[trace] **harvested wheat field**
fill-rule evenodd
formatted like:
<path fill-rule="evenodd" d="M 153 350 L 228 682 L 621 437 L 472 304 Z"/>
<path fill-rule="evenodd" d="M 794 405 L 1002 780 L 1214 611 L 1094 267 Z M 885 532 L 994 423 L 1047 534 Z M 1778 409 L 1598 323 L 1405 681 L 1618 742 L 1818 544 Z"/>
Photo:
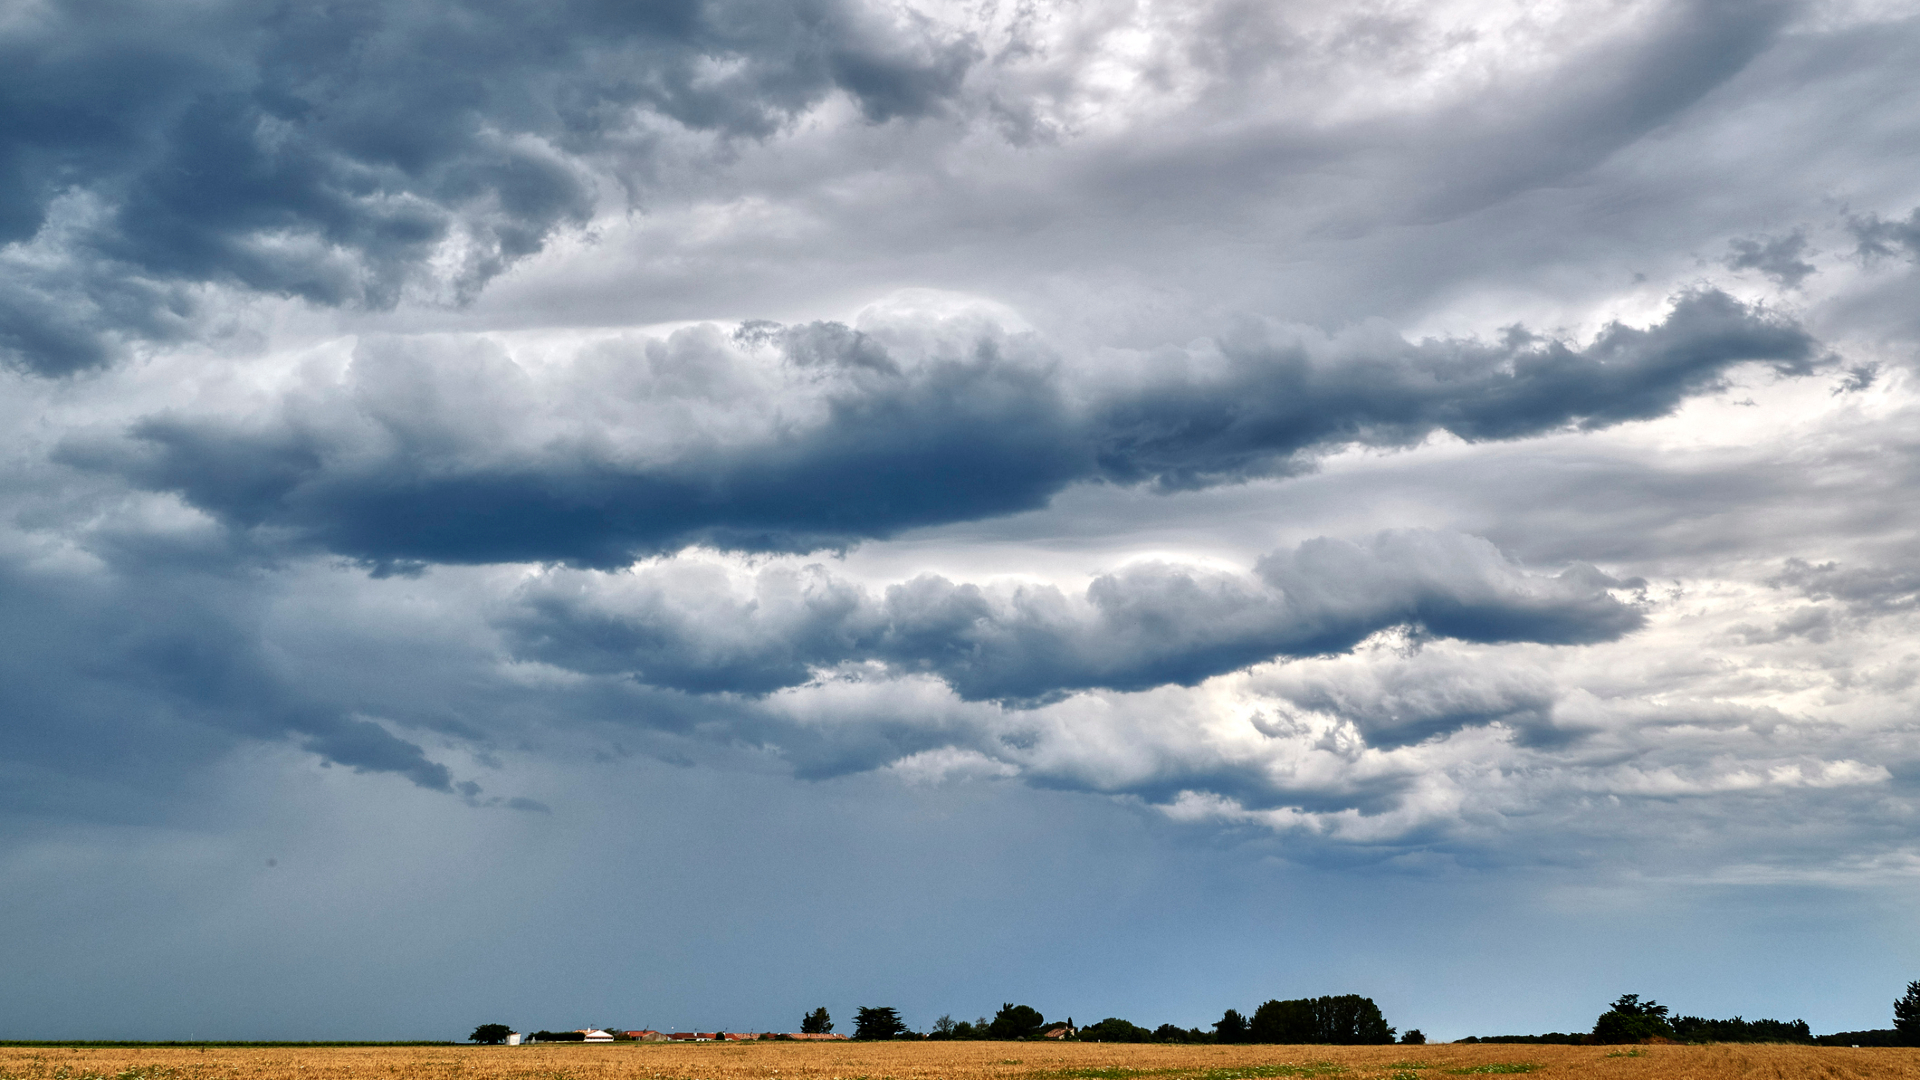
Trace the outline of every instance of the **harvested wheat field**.
<path fill-rule="evenodd" d="M 1633 1080 L 1761 1080 L 1773 1077 L 1920 1078 L 1920 1050 L 1822 1048 L 1774 1045 L 1599 1047 L 1498 1045 L 1368 1046 L 1193 1046 L 968 1042 L 837 1044 L 767 1042 L 740 1044 L 630 1044 L 591 1046 L 361 1048 L 0 1048 L 0 1080 L 601 1080 L 863 1080 L 941 1078 L 960 1080 L 1210 1080 L 1335 1077 L 1345 1080 L 1437 1080 L 1490 1075 L 1587 1076 Z"/>

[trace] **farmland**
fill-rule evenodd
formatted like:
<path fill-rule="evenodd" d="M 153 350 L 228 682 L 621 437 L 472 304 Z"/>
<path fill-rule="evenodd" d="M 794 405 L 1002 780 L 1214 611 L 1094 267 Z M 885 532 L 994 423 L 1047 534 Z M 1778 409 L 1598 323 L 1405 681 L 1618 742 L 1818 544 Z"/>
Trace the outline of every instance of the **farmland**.
<path fill-rule="evenodd" d="M 1254 1080 L 1327 1077 L 1342 1080 L 1441 1080 L 1506 1075 L 1603 1077 L 1609 1080 L 1757 1080 L 1808 1077 L 1920 1080 L 1920 1049 L 1855 1049 L 1753 1044 L 1613 1046 L 1480 1045 L 1380 1046 L 1206 1046 L 981 1042 L 621 1044 L 618 1045 L 228 1048 L 0 1047 L 0 1080 L 677 1080 L 1184 1080 Z"/>

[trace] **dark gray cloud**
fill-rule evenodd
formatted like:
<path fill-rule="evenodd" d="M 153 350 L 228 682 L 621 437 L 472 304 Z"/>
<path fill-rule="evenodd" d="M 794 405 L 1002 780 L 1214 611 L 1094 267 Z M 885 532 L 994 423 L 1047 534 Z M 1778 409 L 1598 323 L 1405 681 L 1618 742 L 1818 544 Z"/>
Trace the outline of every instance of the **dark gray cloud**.
<path fill-rule="evenodd" d="M 177 285 L 208 282 L 330 305 L 390 306 L 415 278 L 430 271 L 453 298 L 466 297 L 513 261 L 541 249 L 556 229 L 584 224 L 598 199 L 590 159 L 619 144 L 648 138 L 649 123 L 724 137 L 765 137 L 836 90 L 848 94 L 871 123 L 937 111 L 979 53 L 974 42 L 851 0 L 802 4 L 685 0 L 627 6 L 591 0 L 555 3 L 298 4 L 236 0 L 187 8 L 159 3 L 115 5 L 109 18 L 93 3 L 45 3 L 8 19 L 0 44 L 0 245 L 10 245 L 0 297 L 0 347 L 7 361 L 47 375 L 101 365 L 129 338 L 177 336 L 191 296 Z"/>
<path fill-rule="evenodd" d="M 1226 370 L 1219 377 L 1201 380 L 1166 379 L 1105 407 L 1100 424 L 1099 456 L 1106 476 L 1177 486 L 1281 473 L 1303 467 L 1314 448 L 1347 444 L 1405 447 L 1440 429 L 1471 441 L 1520 438 L 1569 427 L 1591 430 L 1667 414 L 1689 395 L 1719 387 L 1729 366 L 1745 361 L 1766 361 L 1783 373 L 1806 373 L 1819 359 L 1820 350 L 1808 333 L 1786 318 L 1740 303 L 1716 290 L 1681 295 L 1665 321 L 1643 330 L 1613 323 L 1582 349 L 1514 327 L 1501 343 L 1426 340 L 1328 357 L 1257 335 L 1220 342 Z"/>
<path fill-rule="evenodd" d="M 1258 323 L 1195 348 L 1150 354 L 1133 382 L 1079 377 L 1032 336 L 980 329 L 925 347 L 890 349 L 882 337 L 822 323 L 778 331 L 779 358 L 752 349 L 774 331 L 753 323 L 731 344 L 704 329 L 579 366 L 570 385 L 545 392 L 489 342 L 422 353 L 399 341 L 361 349 L 346 385 L 248 420 L 172 412 L 141 419 L 123 440 L 69 442 L 62 460 L 123 475 L 149 490 L 172 491 L 236 529 L 266 531 L 374 565 L 551 561 L 603 567 L 695 544 L 756 551 L 806 551 L 1040 507 L 1070 484 L 1103 481 L 1181 489 L 1308 471 L 1317 456 L 1348 445 L 1407 447 L 1440 430 L 1471 440 L 1514 439 L 1568 428 L 1591 430 L 1666 414 L 1689 396 L 1719 387 L 1734 364 L 1761 360 L 1784 374 L 1806 373 L 1822 360 L 1817 343 L 1792 321 L 1711 290 L 1681 295 L 1665 320 L 1644 330 L 1613 323 L 1583 348 L 1512 329 L 1503 341 L 1405 339 L 1380 332 L 1330 340 Z M 542 426 L 565 402 L 560 393 L 611 418 Z M 609 414 L 624 393 L 630 413 Z"/>
<path fill-rule="evenodd" d="M 1910 260 L 1920 260 L 1920 208 L 1916 208 L 1905 220 L 1881 218 L 1875 213 L 1849 219 L 1848 227 L 1858 244 L 1857 252 L 1860 257 L 1868 260 L 1898 256 L 1903 256 Z"/>
<path fill-rule="evenodd" d="M 1909 566 L 1845 566 L 1836 561 L 1813 563 L 1797 557 L 1788 559 L 1780 572 L 1766 582 L 1772 587 L 1794 589 L 1810 599 L 1819 600 L 1836 599 L 1855 610 L 1881 613 L 1913 609 L 1920 604 L 1920 571 Z"/>
<path fill-rule="evenodd" d="M 1798 287 L 1808 276 L 1817 272 L 1817 268 L 1802 257 L 1807 252 L 1808 244 L 1804 230 L 1795 230 L 1783 236 L 1734 239 L 1730 244 L 1730 252 L 1723 264 L 1733 271 L 1754 269 L 1788 288 Z"/>
<path fill-rule="evenodd" d="M 1643 615 L 1608 591 L 1629 586 L 1585 566 L 1549 578 L 1525 573 L 1483 540 L 1442 533 L 1398 531 L 1357 544 L 1323 538 L 1262 559 L 1251 576 L 1163 563 L 1142 564 L 1099 576 L 1077 597 L 1051 586 L 987 588 L 926 575 L 873 594 L 817 568 L 763 570 L 742 593 L 719 567 L 664 564 L 617 575 L 554 573 L 527 586 L 516 611 L 504 621 L 518 655 L 583 672 L 628 674 L 644 683 L 684 691 L 760 694 L 805 683 L 841 665 L 879 664 L 891 675 L 936 674 L 966 700 L 1043 701 L 1077 689 L 1137 691 L 1167 684 L 1187 685 L 1276 658 L 1343 652 L 1379 630 L 1400 626 L 1464 641 L 1581 644 L 1612 640 L 1641 626 Z"/>

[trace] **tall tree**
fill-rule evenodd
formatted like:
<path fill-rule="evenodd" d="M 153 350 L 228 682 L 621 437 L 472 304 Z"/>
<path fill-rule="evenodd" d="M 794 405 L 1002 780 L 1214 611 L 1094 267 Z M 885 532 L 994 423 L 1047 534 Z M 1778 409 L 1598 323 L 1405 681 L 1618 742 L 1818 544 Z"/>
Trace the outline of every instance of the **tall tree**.
<path fill-rule="evenodd" d="M 859 1007 L 856 1011 L 856 1024 L 855 1039 L 870 1040 L 892 1039 L 900 1035 L 906 1034 L 908 1030 L 894 1007 Z"/>
<path fill-rule="evenodd" d="M 825 1006 L 821 1006 L 806 1014 L 801 1025 L 801 1033 L 810 1034 L 824 1034 L 831 1033 L 834 1025 Z"/>
<path fill-rule="evenodd" d="M 1906 1044 L 1920 1046 L 1920 981 L 1909 982 L 1905 995 L 1894 1003 L 1894 1026 L 1901 1034 Z"/>
<path fill-rule="evenodd" d="M 1654 1037 L 1673 1038 L 1675 1033 L 1667 1018 L 1669 1008 L 1651 999 L 1642 1002 L 1637 994 L 1623 995 L 1613 1003 L 1609 1010 L 1598 1018 L 1592 1033 L 1593 1041 L 1601 1043 L 1637 1043 Z"/>
<path fill-rule="evenodd" d="M 1221 1043 L 1240 1043 L 1248 1041 L 1248 1021 L 1236 1010 L 1230 1008 L 1225 1011 L 1222 1018 L 1211 1026 L 1215 1029 L 1217 1041 Z"/>
<path fill-rule="evenodd" d="M 511 1029 L 507 1025 L 495 1023 L 488 1023 L 477 1026 L 470 1037 L 470 1041 L 481 1044 L 496 1045 L 504 1043 L 511 1033 Z"/>
<path fill-rule="evenodd" d="M 1004 1003 L 988 1027 L 988 1036 L 993 1039 L 1003 1039 L 1008 1040 L 1034 1037 L 1045 1025 L 1044 1015 L 1029 1006 Z"/>

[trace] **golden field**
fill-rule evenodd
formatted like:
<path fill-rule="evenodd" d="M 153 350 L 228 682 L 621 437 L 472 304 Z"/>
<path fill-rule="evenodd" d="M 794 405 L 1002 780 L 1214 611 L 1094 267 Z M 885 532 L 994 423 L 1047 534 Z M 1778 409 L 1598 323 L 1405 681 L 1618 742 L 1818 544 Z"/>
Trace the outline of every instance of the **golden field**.
<path fill-rule="evenodd" d="M 1610 1080 L 1714 1080 L 1816 1077 L 1920 1080 L 1920 1049 L 1855 1049 L 1765 1045 L 1586 1047 L 1520 1045 L 1332 1046 L 1195 1046 L 978 1042 L 838 1044 L 765 1042 L 725 1044 L 636 1044 L 511 1047 L 173 1048 L 0 1048 L 0 1080 L 563 1080 L 989 1080 L 1247 1080 L 1330 1077 L 1346 1080 L 1445 1080 L 1500 1075 L 1604 1077 Z"/>

